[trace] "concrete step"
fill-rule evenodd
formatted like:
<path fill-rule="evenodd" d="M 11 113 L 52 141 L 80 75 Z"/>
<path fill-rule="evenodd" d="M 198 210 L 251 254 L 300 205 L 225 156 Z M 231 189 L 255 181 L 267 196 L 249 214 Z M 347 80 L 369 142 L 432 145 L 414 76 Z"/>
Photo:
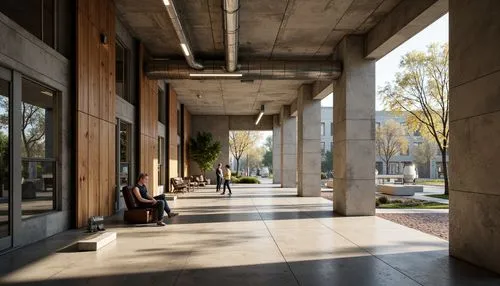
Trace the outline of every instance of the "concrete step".
<path fill-rule="evenodd" d="M 116 240 L 116 232 L 104 232 L 92 237 L 88 239 L 78 241 L 78 250 L 81 251 L 96 251 L 108 244 Z"/>

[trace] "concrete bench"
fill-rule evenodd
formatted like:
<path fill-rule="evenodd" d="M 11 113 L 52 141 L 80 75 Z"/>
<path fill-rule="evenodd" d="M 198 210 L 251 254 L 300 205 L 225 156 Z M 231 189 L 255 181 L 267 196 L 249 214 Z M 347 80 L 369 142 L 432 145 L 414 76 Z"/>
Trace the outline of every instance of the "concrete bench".
<path fill-rule="evenodd" d="M 108 244 L 116 240 L 116 232 L 106 232 L 95 235 L 91 238 L 83 240 L 78 241 L 78 250 L 81 251 L 96 251 Z"/>
<path fill-rule="evenodd" d="M 410 185 L 399 185 L 389 184 L 385 184 L 383 185 L 377 185 L 377 191 L 384 194 L 396 196 L 412 196 L 417 192 L 423 192 L 423 188 L 422 186 Z"/>

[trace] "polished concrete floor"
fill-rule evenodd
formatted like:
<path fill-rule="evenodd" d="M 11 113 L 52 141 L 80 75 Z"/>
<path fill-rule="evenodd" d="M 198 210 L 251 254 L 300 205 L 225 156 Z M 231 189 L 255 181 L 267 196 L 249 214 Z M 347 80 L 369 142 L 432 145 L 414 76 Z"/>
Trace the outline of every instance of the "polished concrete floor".
<path fill-rule="evenodd" d="M 88 235 L 79 230 L 69 231 L 38 243 L 0 256 L 0 285 L 218 285 L 410 285 L 500 285 L 500 277 L 448 256 L 448 243 L 436 237 L 375 217 L 338 217 L 333 214 L 331 201 L 320 198 L 300 198 L 295 196 L 295 190 L 274 188 L 270 184 L 247 187 L 233 186 L 233 197 L 221 196 L 211 188 L 201 189 L 193 193 L 180 196 L 171 206 L 182 215 L 167 221 L 167 227 L 157 227 L 153 225 L 131 226 L 123 225 L 118 217 L 107 223 L 108 230 L 118 232 L 116 241 L 97 252 L 76 252 L 73 243 L 80 238 Z"/>

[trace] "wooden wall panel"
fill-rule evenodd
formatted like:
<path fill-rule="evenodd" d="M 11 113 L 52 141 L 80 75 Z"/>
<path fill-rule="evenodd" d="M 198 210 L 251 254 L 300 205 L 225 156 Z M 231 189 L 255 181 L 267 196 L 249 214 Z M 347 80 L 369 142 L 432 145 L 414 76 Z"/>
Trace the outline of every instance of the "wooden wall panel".
<path fill-rule="evenodd" d="M 89 116 L 89 152 L 88 150 L 89 158 L 89 186 L 88 195 L 89 216 L 100 215 L 98 202 L 100 204 L 99 197 L 100 168 L 99 161 L 100 152 L 99 139 L 99 119 L 93 116 Z"/>
<path fill-rule="evenodd" d="M 140 159 L 140 168 L 139 172 L 146 172 L 149 176 L 149 184 L 148 188 L 156 195 L 158 194 L 158 145 L 158 117 L 157 113 L 158 95 L 158 82 L 154 80 L 149 80 L 146 76 L 142 69 L 144 61 L 147 55 L 143 45 L 141 43 L 139 50 L 139 77 L 140 80 L 139 87 L 140 92 L 139 97 L 139 111 L 140 143 L 139 147 Z"/>
<path fill-rule="evenodd" d="M 177 177 L 180 175 L 178 171 L 178 160 L 181 158 L 178 158 L 178 138 L 177 101 L 177 95 L 174 89 L 169 85 L 169 108 L 167 116 L 169 120 L 168 124 L 169 128 L 168 129 L 169 134 L 168 151 L 169 149 L 168 158 L 169 169 L 168 176 L 169 188 L 171 191 L 170 180 L 172 178 Z"/>
<path fill-rule="evenodd" d="M 183 148 L 183 163 L 185 177 L 190 175 L 189 170 L 189 144 L 191 137 L 191 115 L 188 110 L 184 106 L 184 130 L 183 139 L 184 143 Z"/>
<path fill-rule="evenodd" d="M 76 75 L 77 83 L 77 108 L 77 148 L 76 153 L 78 182 L 76 188 L 76 223 L 77 227 L 85 226 L 89 216 L 96 215 L 108 216 L 113 214 L 116 194 L 115 147 L 116 142 L 115 133 L 115 98 L 115 5 L 113 0 L 77 0 L 77 25 L 76 29 L 77 37 Z M 101 43 L 101 34 L 107 35 L 107 43 Z"/>
<path fill-rule="evenodd" d="M 78 137 L 76 142 L 78 151 L 76 155 L 77 163 L 78 163 L 76 167 L 78 181 L 77 184 L 76 202 L 77 206 L 82 205 L 87 205 L 88 199 L 88 171 L 89 173 L 88 162 L 89 157 L 88 154 L 88 135 L 89 137 L 88 115 L 81 112 L 77 112 L 77 119 L 78 123 L 77 130 L 78 130 L 77 135 Z M 77 208 L 76 216 L 78 225 L 84 225 L 85 221 L 88 216 L 88 208 Z"/>

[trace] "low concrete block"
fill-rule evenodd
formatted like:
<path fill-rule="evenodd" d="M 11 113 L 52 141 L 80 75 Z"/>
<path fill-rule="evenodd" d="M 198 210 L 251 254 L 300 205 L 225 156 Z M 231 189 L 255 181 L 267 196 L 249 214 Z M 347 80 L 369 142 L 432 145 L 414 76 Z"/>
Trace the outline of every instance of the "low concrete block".
<path fill-rule="evenodd" d="M 177 199 L 177 195 L 166 195 L 165 197 L 167 201 L 176 201 Z"/>
<path fill-rule="evenodd" d="M 423 186 L 409 185 L 402 185 L 386 184 L 384 185 L 377 185 L 377 191 L 384 194 L 398 196 L 412 196 L 417 192 L 423 192 Z"/>
<path fill-rule="evenodd" d="M 116 240 L 116 232 L 105 232 L 100 234 L 99 234 L 89 239 L 83 240 L 78 241 L 78 250 L 81 251 L 96 251 L 108 244 Z"/>

